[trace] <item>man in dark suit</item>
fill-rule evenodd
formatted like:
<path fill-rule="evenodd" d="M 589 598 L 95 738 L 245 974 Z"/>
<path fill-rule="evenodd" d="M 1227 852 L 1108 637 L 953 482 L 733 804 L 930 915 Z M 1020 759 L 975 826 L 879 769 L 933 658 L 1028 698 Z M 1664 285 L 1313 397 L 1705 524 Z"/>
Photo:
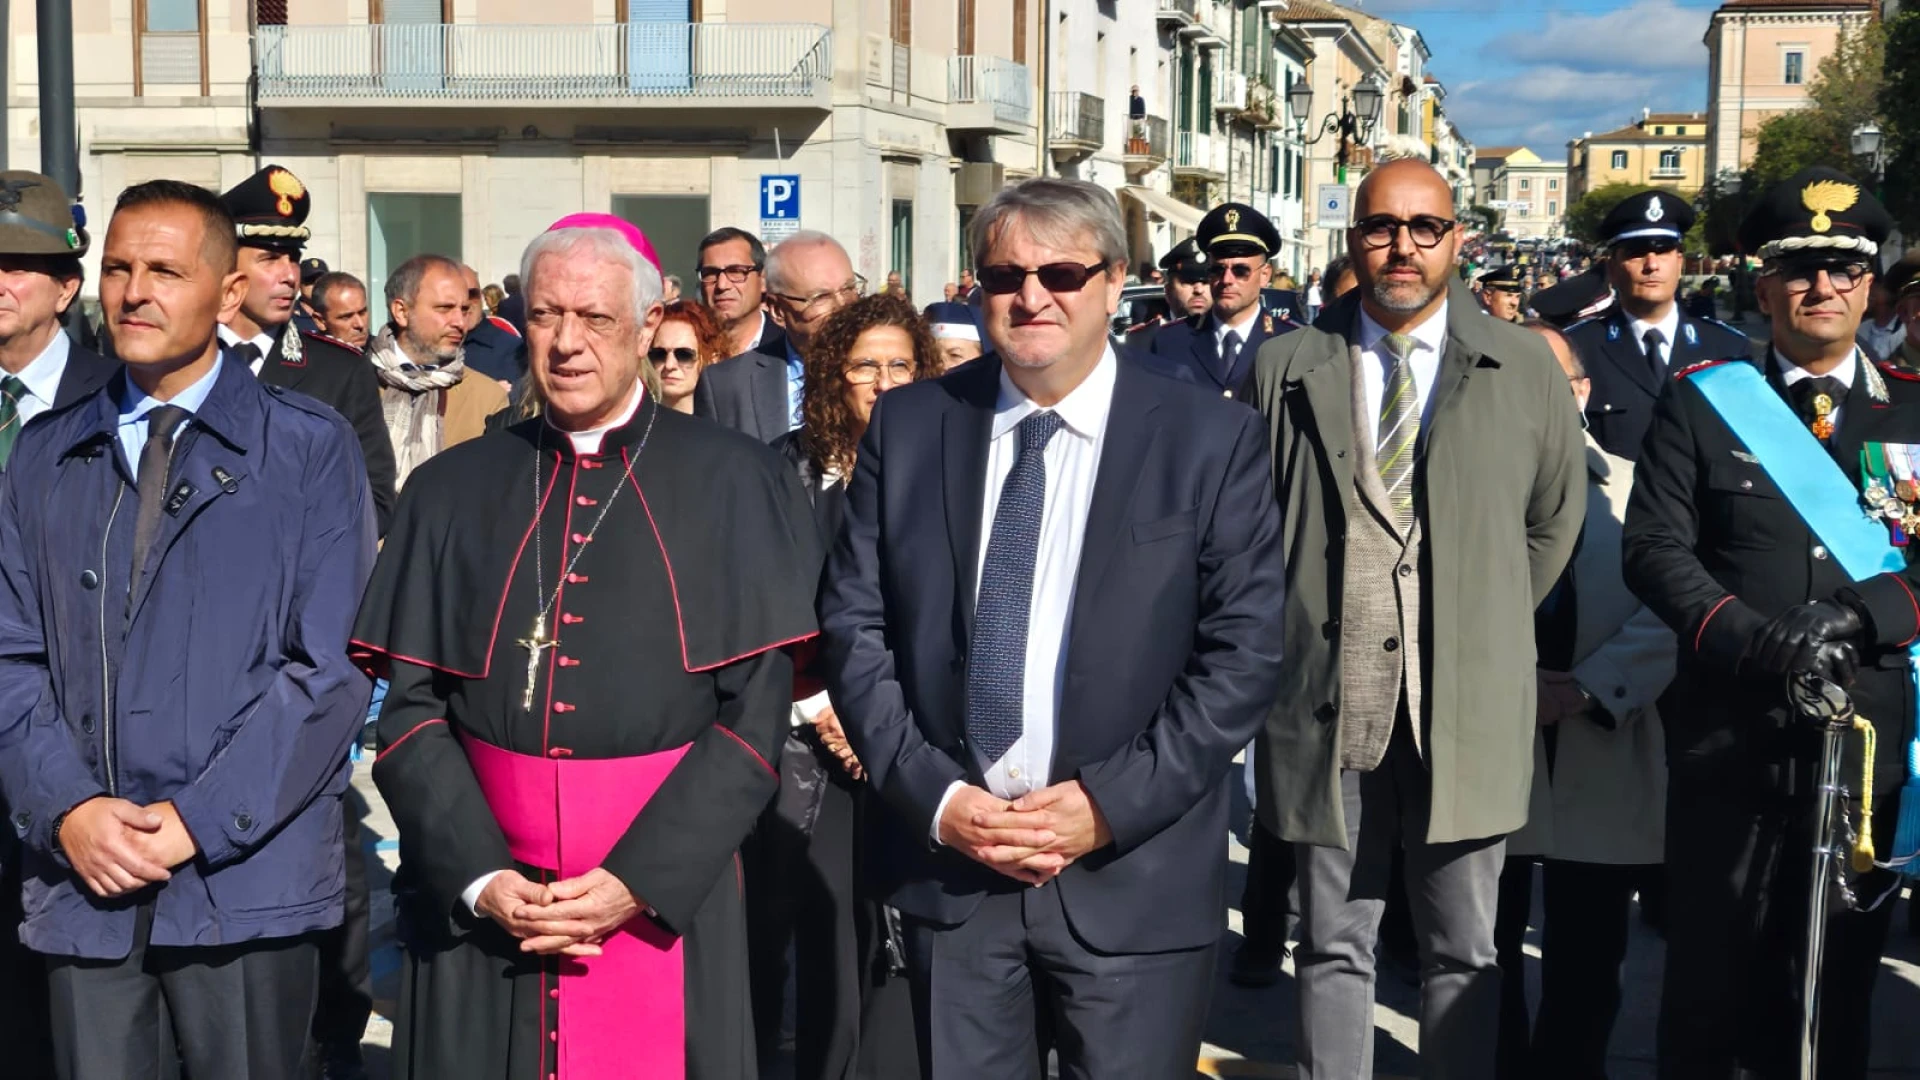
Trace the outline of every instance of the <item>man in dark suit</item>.
<path fill-rule="evenodd" d="M 380 403 L 377 377 L 358 351 L 324 335 L 304 332 L 291 325 L 298 294 L 300 252 L 310 233 L 304 223 L 310 208 L 310 196 L 302 183 L 289 170 L 271 164 L 220 196 L 238 229 L 240 269 L 248 276 L 248 294 L 239 311 L 219 331 L 223 345 L 243 359 L 262 382 L 300 391 L 339 412 L 356 430 L 374 499 L 379 532 L 384 534 L 396 496 L 394 455 Z"/>
<path fill-rule="evenodd" d="M 940 379 L 885 394 L 861 445 L 840 539 L 831 555 L 820 598 L 826 679 L 852 744 L 886 806 L 869 866 L 881 895 L 905 915 L 916 1018 L 931 1078 L 1038 1079 L 1044 1061 L 1035 1015 L 1049 1016 L 1063 1076 L 1155 1078 L 1190 1074 L 1198 1051 L 1225 906 L 1226 774 L 1270 703 L 1280 674 L 1280 555 L 1264 437 L 1253 413 L 1204 389 L 1167 380 L 1116 357 L 1105 333 L 1124 281 L 1126 248 L 1118 207 L 1110 192 L 1079 180 L 1034 179 L 999 192 L 971 224 L 992 353 Z"/>
<path fill-rule="evenodd" d="M 1636 460 L 1660 393 L 1674 372 L 1707 360 L 1747 355 L 1752 344 L 1743 332 L 1723 323 L 1686 314 L 1675 300 L 1684 267 L 1683 237 L 1697 216 L 1689 203 L 1671 192 L 1656 190 L 1630 196 L 1613 207 L 1600 227 L 1609 251 L 1604 270 L 1616 300 L 1610 311 L 1568 327 L 1568 336 L 1588 362 L 1593 391 L 1586 411 L 1589 429 L 1605 451 L 1628 460 Z"/>
<path fill-rule="evenodd" d="M 120 365 L 82 347 L 62 330 L 62 318 L 78 294 L 89 236 L 77 225 L 71 201 L 55 181 L 36 172 L 0 172 L 0 471 L 4 469 L 22 427 L 46 412 L 62 409 L 102 386 Z M 0 1045 L 7 1046 L 9 1076 L 35 1080 L 53 1076 L 44 966 L 39 956 L 20 944 L 21 900 L 20 850 L 14 831 L 0 832 Z M 0 818 L 10 818 L 4 800 L 0 800 Z"/>
<path fill-rule="evenodd" d="M 1164 275 L 1165 310 L 1129 328 L 1121 337 L 1121 342 L 1127 349 L 1140 353 L 1151 353 L 1154 339 L 1162 328 L 1191 319 L 1204 317 L 1212 303 L 1208 282 L 1208 266 L 1206 254 L 1190 236 L 1179 242 L 1160 259 L 1157 265 Z"/>
<path fill-rule="evenodd" d="M 1204 216 L 1193 239 L 1206 257 L 1212 300 L 1211 312 L 1171 323 L 1154 334 L 1149 349 L 1153 369 L 1160 374 L 1213 389 L 1216 393 L 1230 397 L 1246 382 L 1261 344 L 1299 327 L 1296 323 L 1263 309 L 1261 292 L 1273 281 L 1270 260 L 1281 245 L 1278 232 L 1267 218 L 1246 204 L 1224 203 Z"/>
<path fill-rule="evenodd" d="M 695 412 L 766 443 L 797 427 L 804 376 L 804 350 L 829 317 L 865 292 L 865 282 L 854 273 L 849 256 L 838 242 L 824 233 L 803 230 L 789 237 L 769 253 L 766 264 L 767 310 L 784 335 L 764 334 L 756 347 L 704 370 L 695 391 Z"/>

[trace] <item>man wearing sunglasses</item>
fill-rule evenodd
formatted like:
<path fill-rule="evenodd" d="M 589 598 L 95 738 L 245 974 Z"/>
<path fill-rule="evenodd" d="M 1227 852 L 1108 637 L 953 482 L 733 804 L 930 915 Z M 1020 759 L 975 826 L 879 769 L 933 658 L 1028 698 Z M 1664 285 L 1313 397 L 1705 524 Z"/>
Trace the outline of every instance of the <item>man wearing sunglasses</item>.
<path fill-rule="evenodd" d="M 1278 232 L 1266 217 L 1247 204 L 1224 203 L 1203 218 L 1193 239 L 1205 256 L 1211 295 L 1210 311 L 1161 328 L 1150 341 L 1153 369 L 1168 377 L 1205 386 L 1229 397 L 1245 383 L 1262 343 L 1299 327 L 1295 323 L 1263 310 L 1262 292 L 1273 280 L 1269 261 L 1281 246 Z"/>
<path fill-rule="evenodd" d="M 1627 460 L 1637 460 L 1655 403 L 1672 373 L 1703 361 L 1747 354 L 1752 346 L 1745 334 L 1727 324 L 1686 314 L 1676 299 L 1684 267 L 1682 240 L 1697 216 L 1687 201 L 1663 189 L 1634 194 L 1619 202 L 1604 218 L 1600 229 L 1609 254 L 1604 269 L 1616 303 L 1607 313 L 1570 326 L 1567 333 L 1583 356 L 1589 357 L 1592 392 L 1586 412 L 1589 428 L 1604 450 Z"/>
<path fill-rule="evenodd" d="M 1836 170 L 1815 166 L 1764 191 L 1739 227 L 1740 247 L 1762 260 L 1754 296 L 1771 325 L 1769 346 L 1679 372 L 1654 406 L 1625 520 L 1622 560 L 1628 586 L 1680 636 L 1678 675 L 1662 707 L 1668 759 L 1666 953 L 1658 1039 L 1660 1077 L 1718 1080 L 1736 1075 L 1779 1076 L 1799 1057 L 1801 961 L 1806 940 L 1820 737 L 1788 704 L 1788 675 L 1811 670 L 1846 685 L 1858 716 L 1871 720 L 1879 748 L 1872 776 L 1862 778 L 1860 737 L 1848 734 L 1843 784 L 1857 795 L 1872 783 L 1875 851 L 1881 860 L 1914 854 L 1893 845 L 1916 703 L 1909 648 L 1920 634 L 1920 571 L 1910 564 L 1920 492 L 1920 375 L 1867 359 L 1855 340 L 1874 277 L 1872 266 L 1894 223 L 1870 189 Z M 1830 910 L 1819 1002 L 1818 1075 L 1824 1080 L 1857 1080 L 1867 1073 L 1874 980 L 1895 904 L 1874 902 L 1898 883 L 1888 870 L 1846 875 L 1862 909 L 1835 900 Z"/>

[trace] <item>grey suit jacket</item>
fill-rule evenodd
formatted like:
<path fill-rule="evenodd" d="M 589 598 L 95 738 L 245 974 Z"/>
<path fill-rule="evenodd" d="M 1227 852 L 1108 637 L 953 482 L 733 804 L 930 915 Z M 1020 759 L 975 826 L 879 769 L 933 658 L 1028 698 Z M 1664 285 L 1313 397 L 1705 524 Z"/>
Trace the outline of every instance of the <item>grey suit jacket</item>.
<path fill-rule="evenodd" d="M 1584 515 L 1587 479 L 1584 446 L 1568 381 L 1540 336 L 1484 316 L 1471 294 L 1457 283 L 1449 297 L 1448 334 L 1416 466 L 1416 513 L 1423 534 L 1421 716 L 1432 783 L 1429 841 L 1438 842 L 1506 835 L 1527 818 L 1535 719 L 1533 612 L 1573 553 Z M 1268 421 L 1276 493 L 1284 521 L 1286 660 L 1281 688 L 1259 741 L 1258 802 L 1264 825 L 1289 840 L 1343 848 L 1347 836 L 1339 791 L 1343 569 L 1356 463 L 1350 346 L 1358 324 L 1360 295 L 1356 289 L 1323 314 L 1316 324 L 1263 345 L 1245 395 Z"/>
<path fill-rule="evenodd" d="M 787 376 L 787 341 L 770 326 L 758 347 L 704 369 L 694 390 L 694 412 L 767 444 L 791 430 Z"/>

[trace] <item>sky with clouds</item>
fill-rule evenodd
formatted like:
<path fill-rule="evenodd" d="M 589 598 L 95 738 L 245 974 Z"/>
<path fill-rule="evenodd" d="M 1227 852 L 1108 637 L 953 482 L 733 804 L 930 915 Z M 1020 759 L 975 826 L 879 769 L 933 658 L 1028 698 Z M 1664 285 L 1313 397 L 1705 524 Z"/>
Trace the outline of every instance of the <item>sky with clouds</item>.
<path fill-rule="evenodd" d="M 1702 41 L 1716 0 L 1342 0 L 1351 7 L 1419 29 L 1432 54 L 1428 69 L 1447 86 L 1446 111 L 1477 146 L 1527 145 L 1548 160 L 1562 159 L 1568 139 L 1622 127 L 1647 107 L 1657 111 L 1701 111 L 1706 107 L 1707 53 Z"/>

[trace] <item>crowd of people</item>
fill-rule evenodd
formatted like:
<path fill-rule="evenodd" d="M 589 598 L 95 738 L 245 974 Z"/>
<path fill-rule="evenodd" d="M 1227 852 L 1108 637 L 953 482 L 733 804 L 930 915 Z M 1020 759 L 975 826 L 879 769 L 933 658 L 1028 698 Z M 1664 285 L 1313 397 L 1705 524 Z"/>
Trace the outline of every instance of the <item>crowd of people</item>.
<path fill-rule="evenodd" d="M 684 298 L 642 230 L 610 214 L 569 214 L 536 237 L 498 288 L 452 257 L 423 251 L 387 273 L 382 321 L 362 279 L 306 258 L 306 187 L 272 165 L 222 195 L 163 179 L 120 192 L 101 243 L 99 351 L 67 332 L 92 240 L 51 178 L 0 173 L 0 572 L 0 1018 L 11 1077 L 358 1078 L 371 1001 L 364 807 L 350 795 L 353 750 L 371 731 L 372 777 L 398 829 L 399 980 L 391 1075 L 435 1078 L 1029 1078 L 1170 1078 L 1193 1073 L 1226 926 L 1231 788 L 1250 782 L 1256 811 L 1231 983 L 1271 986 L 1292 949 L 1300 1077 L 1371 1077 L 1377 955 L 1406 954 L 1419 979 L 1422 1076 L 1510 1080 L 1605 1077 L 1634 902 L 1667 939 L 1656 1047 L 1662 1078 L 1797 1077 L 1816 1037 L 1820 1078 L 1864 1078 L 1878 963 L 1920 833 L 1915 667 L 1920 578 L 1905 556 L 1920 519 L 1920 259 L 1880 271 L 1891 220 L 1872 194 L 1836 171 L 1812 169 L 1768 191 L 1742 227 L 1766 344 L 1680 302 L 1688 205 L 1663 191 L 1628 197 L 1606 218 L 1603 258 L 1552 283 L 1466 270 L 1450 187 L 1424 160 L 1390 160 L 1359 184 L 1344 257 L 1295 283 L 1275 276 L 1281 236 L 1252 206 L 1224 203 L 1157 264 L 1167 313 L 1114 336 L 1129 247 L 1113 193 L 1077 180 L 1034 178 L 1003 189 L 968 224 L 973 266 L 923 312 L 892 277 L 873 293 L 833 236 L 803 230 L 770 247 L 736 227 L 703 238 Z M 1851 696 L 1857 720 L 1837 795 L 1817 780 L 1824 734 L 1788 697 L 1790 684 Z M 1815 824 L 1837 796 L 1854 859 L 1824 921 L 1813 916 Z M 1531 1014 L 1520 945 L 1543 884 L 1542 986 Z M 1808 934 L 1825 937 L 1819 1014 L 1801 990 Z"/>

